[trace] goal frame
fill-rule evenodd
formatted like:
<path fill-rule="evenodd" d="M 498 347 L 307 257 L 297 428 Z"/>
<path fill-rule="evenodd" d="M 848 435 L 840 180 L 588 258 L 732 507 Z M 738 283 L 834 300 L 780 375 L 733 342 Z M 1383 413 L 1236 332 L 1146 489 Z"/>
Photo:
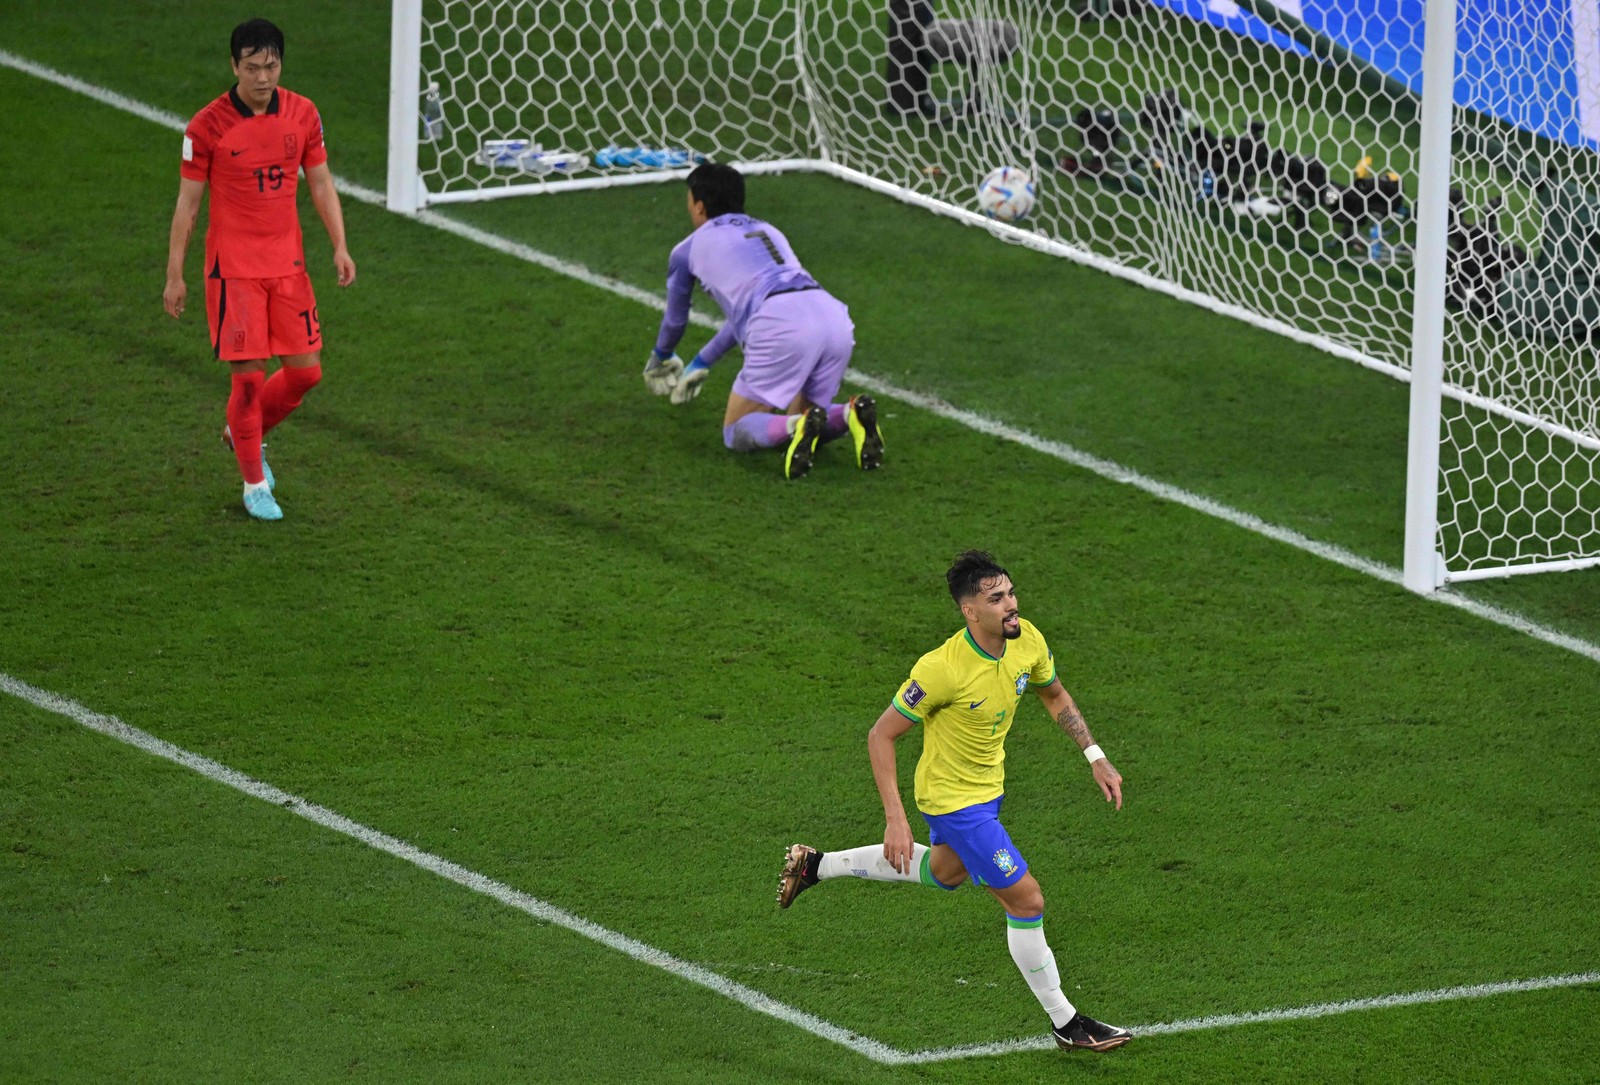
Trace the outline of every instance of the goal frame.
<path fill-rule="evenodd" d="M 1600 440 L 1444 382 L 1448 192 L 1451 179 L 1457 0 L 1425 0 L 1425 38 L 1419 115 L 1421 134 L 1418 163 L 1417 236 L 1409 369 L 1314 332 L 1169 281 L 1106 256 L 1032 230 L 990 220 L 976 212 L 842 164 L 830 156 L 826 134 L 813 109 L 807 141 L 813 156 L 731 163 L 746 174 L 819 173 L 965 223 L 980 226 L 1006 240 L 1095 269 L 1409 383 L 1410 387 L 1402 578 L 1405 587 L 1425 595 L 1452 583 L 1537 572 L 1573 570 L 1600 565 L 1600 555 L 1451 570 L 1440 548 L 1442 401 L 1446 398 L 1599 453 Z M 391 0 L 392 15 L 386 204 L 391 211 L 414 216 L 450 204 L 682 180 L 689 168 L 653 169 L 611 176 L 554 179 L 451 192 L 428 192 L 419 167 L 423 0 Z M 791 58 L 797 63 L 802 91 L 810 106 L 820 105 L 815 74 L 808 69 L 803 28 L 797 19 Z M 1292 23 L 1266 0 L 1241 3 L 1253 13 Z"/>

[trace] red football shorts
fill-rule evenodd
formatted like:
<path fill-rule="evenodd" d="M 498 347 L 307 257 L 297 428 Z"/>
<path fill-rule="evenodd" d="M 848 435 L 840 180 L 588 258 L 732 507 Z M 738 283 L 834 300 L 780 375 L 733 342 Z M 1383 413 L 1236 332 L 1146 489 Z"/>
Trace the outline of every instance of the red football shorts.
<path fill-rule="evenodd" d="M 263 360 L 275 356 L 306 354 L 320 349 L 322 343 L 315 299 L 308 273 L 272 279 L 224 279 L 208 277 L 205 281 L 208 324 L 216 356 L 225 361 Z"/>

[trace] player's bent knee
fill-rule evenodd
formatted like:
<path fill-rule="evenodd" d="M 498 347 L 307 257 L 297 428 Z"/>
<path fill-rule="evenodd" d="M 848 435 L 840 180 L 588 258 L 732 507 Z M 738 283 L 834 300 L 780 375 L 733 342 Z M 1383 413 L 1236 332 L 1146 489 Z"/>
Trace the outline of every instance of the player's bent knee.
<path fill-rule="evenodd" d="M 969 878 L 968 872 L 956 853 L 945 845 L 935 845 L 929 857 L 929 873 L 942 886 L 953 889 L 965 883 Z"/>
<path fill-rule="evenodd" d="M 279 373 L 286 383 L 291 407 L 298 406 L 303 396 L 319 383 L 322 377 L 322 370 L 318 360 L 318 353 L 285 358 Z"/>
<path fill-rule="evenodd" d="M 283 355 L 279 358 L 285 368 L 307 370 L 316 373 L 316 378 L 320 380 L 320 349 L 302 354 Z"/>
<path fill-rule="evenodd" d="M 1006 908 L 1010 914 L 1021 916 L 1039 915 L 1043 913 L 1045 902 L 1041 888 L 1031 874 L 1025 872 L 1020 880 L 1005 889 L 991 887 L 991 892 Z"/>
<path fill-rule="evenodd" d="M 1041 890 L 1036 882 L 1030 888 L 1024 890 L 1009 901 L 1010 905 L 1021 909 L 1023 914 L 1035 915 L 1044 913 L 1045 901 Z"/>

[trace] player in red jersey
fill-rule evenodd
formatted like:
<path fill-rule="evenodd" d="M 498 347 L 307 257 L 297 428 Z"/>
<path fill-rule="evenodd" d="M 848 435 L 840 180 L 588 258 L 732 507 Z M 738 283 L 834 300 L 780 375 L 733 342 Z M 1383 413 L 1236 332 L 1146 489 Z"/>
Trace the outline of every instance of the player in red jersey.
<path fill-rule="evenodd" d="M 244 504 L 250 515 L 266 521 L 283 518 L 272 492 L 275 482 L 262 454 L 262 436 L 289 415 L 321 377 L 321 337 L 316 302 L 306 268 L 296 201 L 299 170 L 304 170 L 312 201 L 331 239 L 338 286 L 349 286 L 357 271 L 347 248 L 341 206 L 328 165 L 320 116 L 312 101 L 278 86 L 285 46 L 281 30 L 264 19 L 253 19 L 234 28 L 230 45 L 236 85 L 194 116 L 184 134 L 178 198 L 170 232 L 164 308 L 175 319 L 184 312 L 187 295 L 183 263 L 204 194 L 210 189 L 210 212 L 205 244 L 206 309 L 214 354 L 231 365 L 232 385 L 223 435 L 236 457 L 244 482 Z M 267 363 L 276 355 L 282 366 L 268 378 Z"/>

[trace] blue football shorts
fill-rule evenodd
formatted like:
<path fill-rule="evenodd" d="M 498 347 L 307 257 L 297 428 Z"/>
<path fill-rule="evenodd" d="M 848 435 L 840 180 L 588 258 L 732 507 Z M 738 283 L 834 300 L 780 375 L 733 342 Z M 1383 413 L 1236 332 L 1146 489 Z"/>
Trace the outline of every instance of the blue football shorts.
<path fill-rule="evenodd" d="M 1015 884 L 1029 868 L 1027 862 L 1013 843 L 998 817 L 1004 795 L 990 801 L 938 815 L 922 813 L 930 829 L 930 845 L 949 845 L 958 855 L 976 884 L 1004 889 Z"/>

